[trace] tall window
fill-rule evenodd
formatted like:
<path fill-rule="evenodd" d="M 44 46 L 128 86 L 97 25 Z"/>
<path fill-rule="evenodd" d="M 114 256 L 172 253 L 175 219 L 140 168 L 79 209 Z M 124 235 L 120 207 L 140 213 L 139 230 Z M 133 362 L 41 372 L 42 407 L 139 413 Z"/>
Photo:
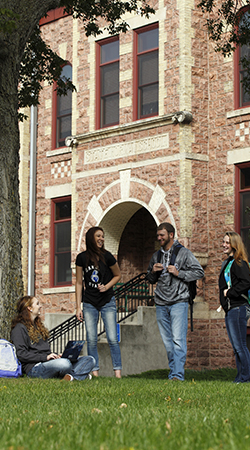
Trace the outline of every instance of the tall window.
<path fill-rule="evenodd" d="M 135 32 L 135 36 L 134 43 L 135 47 L 134 54 L 135 58 L 134 65 L 135 69 L 134 74 L 134 97 L 135 101 L 134 110 L 134 120 L 154 116 L 158 114 L 158 55 L 158 25 L 155 24 L 148 27 L 141 28 Z"/>
<path fill-rule="evenodd" d="M 72 280 L 71 265 L 71 200 L 70 196 L 65 198 L 55 199 L 52 202 L 52 236 L 51 243 L 52 241 L 51 252 L 51 286 L 71 285 Z"/>
<path fill-rule="evenodd" d="M 247 70 L 243 68 L 243 66 L 241 62 L 243 58 L 250 60 L 250 45 L 243 45 L 236 48 L 235 55 L 235 108 L 244 107 L 250 105 L 250 94 L 246 91 L 242 82 L 245 76 L 246 76 Z M 246 23 L 250 23 L 250 11 L 246 10 L 241 19 L 239 26 L 239 33 L 240 31 L 241 23 L 246 20 Z"/>
<path fill-rule="evenodd" d="M 248 251 L 248 255 L 250 258 L 250 163 L 246 164 L 242 164 L 236 167 L 236 210 L 236 228 L 240 234 Z"/>
<path fill-rule="evenodd" d="M 71 135 L 71 130 L 72 108 L 72 92 L 69 90 L 66 96 L 58 96 L 56 90 L 54 90 L 53 105 L 53 122 L 52 145 L 53 148 L 57 148 L 65 146 L 65 138 Z M 61 76 L 66 78 L 72 80 L 72 67 L 69 65 L 65 65 L 62 70 Z"/>
<path fill-rule="evenodd" d="M 104 41 L 99 42 L 97 45 L 97 119 L 97 128 L 103 128 L 109 126 L 119 124 L 119 41 L 117 36 Z"/>

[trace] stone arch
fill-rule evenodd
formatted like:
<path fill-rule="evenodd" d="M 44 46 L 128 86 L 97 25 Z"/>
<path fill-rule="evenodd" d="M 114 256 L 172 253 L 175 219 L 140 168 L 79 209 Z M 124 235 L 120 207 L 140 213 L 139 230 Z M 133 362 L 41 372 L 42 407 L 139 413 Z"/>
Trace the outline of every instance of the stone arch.
<path fill-rule="evenodd" d="M 120 178 L 109 184 L 98 196 L 94 195 L 88 205 L 86 214 L 82 225 L 78 243 L 77 250 L 79 252 L 82 246 L 82 241 L 86 230 L 91 226 L 101 226 L 105 232 L 105 244 L 107 249 L 117 256 L 121 237 L 126 225 L 131 218 L 139 209 L 144 208 L 151 214 L 155 221 L 156 225 L 164 221 L 170 221 L 176 229 L 175 221 L 170 207 L 165 198 L 166 194 L 164 190 L 158 185 L 154 186 L 152 183 L 131 176 L 131 170 L 125 170 L 120 172 Z"/>

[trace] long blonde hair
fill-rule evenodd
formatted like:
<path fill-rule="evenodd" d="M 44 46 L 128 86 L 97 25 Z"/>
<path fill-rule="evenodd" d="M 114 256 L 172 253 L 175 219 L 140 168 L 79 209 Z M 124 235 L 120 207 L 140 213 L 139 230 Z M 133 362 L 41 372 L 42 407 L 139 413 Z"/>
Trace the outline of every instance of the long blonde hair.
<path fill-rule="evenodd" d="M 35 318 L 34 322 L 32 322 L 30 312 L 28 308 L 32 306 L 33 300 L 36 297 L 28 296 L 22 296 L 18 301 L 16 307 L 17 311 L 17 315 L 13 318 L 11 326 L 11 331 L 19 322 L 26 326 L 29 336 L 32 341 L 37 343 L 41 337 L 44 340 L 48 339 L 49 335 L 49 331 L 43 324 L 39 316 Z"/>
<path fill-rule="evenodd" d="M 242 260 L 246 261 L 248 265 L 248 256 L 247 251 L 241 237 L 238 233 L 229 231 L 229 232 L 224 233 L 229 237 L 229 241 L 234 253 L 234 258 L 237 264 L 240 265 Z"/>

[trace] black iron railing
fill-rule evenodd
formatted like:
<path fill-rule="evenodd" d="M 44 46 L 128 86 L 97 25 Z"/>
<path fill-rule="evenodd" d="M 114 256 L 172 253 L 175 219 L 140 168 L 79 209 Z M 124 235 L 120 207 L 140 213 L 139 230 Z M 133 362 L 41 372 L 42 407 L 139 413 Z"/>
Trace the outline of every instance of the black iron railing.
<path fill-rule="evenodd" d="M 77 316 L 72 316 L 71 318 L 65 321 L 54 328 L 50 332 L 49 342 L 51 346 L 52 351 L 59 354 L 62 353 L 66 345 L 69 340 L 85 340 L 85 332 L 84 321 L 80 322 L 76 317 Z"/>
<path fill-rule="evenodd" d="M 139 306 L 149 306 L 153 304 L 154 293 L 153 290 L 153 285 L 149 284 L 149 283 L 146 277 L 147 273 L 141 273 L 126 283 L 119 285 L 115 285 L 114 292 L 116 300 L 118 316 L 118 323 L 136 312 Z"/>
<path fill-rule="evenodd" d="M 149 306 L 153 305 L 153 286 L 146 280 L 146 273 L 141 273 L 126 283 L 122 284 L 117 284 L 114 288 L 114 292 L 117 308 L 117 322 L 120 323 L 136 312 L 139 306 Z M 86 339 L 85 335 L 84 322 L 79 322 L 75 315 L 51 330 L 49 341 L 53 352 L 61 353 L 69 340 L 79 340 Z M 105 333 L 104 325 L 102 321 L 99 321 L 98 326 L 98 336 L 99 336 Z"/>

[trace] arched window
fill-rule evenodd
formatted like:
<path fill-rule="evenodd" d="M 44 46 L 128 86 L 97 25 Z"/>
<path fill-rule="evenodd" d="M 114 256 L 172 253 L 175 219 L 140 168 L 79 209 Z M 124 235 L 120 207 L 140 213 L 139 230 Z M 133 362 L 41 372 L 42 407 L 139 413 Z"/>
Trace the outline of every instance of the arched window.
<path fill-rule="evenodd" d="M 53 99 L 53 107 L 52 142 L 52 148 L 59 148 L 65 146 L 65 138 L 71 135 L 72 106 L 72 92 L 69 90 L 66 96 L 61 96 L 57 95 L 56 84 L 54 84 Z M 68 64 L 63 67 L 61 76 L 66 78 L 72 80 L 72 66 Z"/>

